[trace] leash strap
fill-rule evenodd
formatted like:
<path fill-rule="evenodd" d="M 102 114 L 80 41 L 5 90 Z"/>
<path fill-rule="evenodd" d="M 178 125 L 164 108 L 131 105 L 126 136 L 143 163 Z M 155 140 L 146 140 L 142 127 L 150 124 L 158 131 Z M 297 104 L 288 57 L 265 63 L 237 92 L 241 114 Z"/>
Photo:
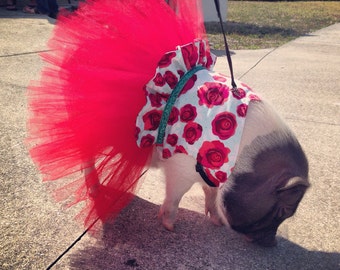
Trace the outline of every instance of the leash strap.
<path fill-rule="evenodd" d="M 205 67 L 198 65 L 193 68 L 186 73 L 184 75 L 179 81 L 175 87 L 173 91 L 172 91 L 163 111 L 158 130 L 158 134 L 156 142 L 156 144 L 162 144 L 164 139 L 166 126 L 170 116 L 171 111 L 175 102 L 183 88 L 191 77 L 198 71 L 204 69 L 205 69 Z"/>
<path fill-rule="evenodd" d="M 220 24 L 224 40 L 225 48 L 228 64 L 230 72 L 231 79 L 231 83 L 233 88 L 234 89 L 232 90 L 237 92 L 237 86 L 235 82 L 233 70 L 232 61 L 226 36 L 223 24 L 220 7 L 220 3 L 219 0 L 214 0 L 216 9 Z"/>

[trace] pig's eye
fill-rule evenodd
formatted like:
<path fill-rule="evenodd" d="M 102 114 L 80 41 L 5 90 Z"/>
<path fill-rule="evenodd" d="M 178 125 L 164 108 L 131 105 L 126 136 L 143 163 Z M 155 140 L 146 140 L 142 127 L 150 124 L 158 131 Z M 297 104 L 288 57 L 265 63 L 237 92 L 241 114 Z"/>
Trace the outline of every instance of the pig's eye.
<path fill-rule="evenodd" d="M 276 214 L 276 219 L 278 219 L 278 220 L 283 218 L 285 214 L 285 212 L 283 208 L 279 209 L 281 208 L 279 208 Z"/>
<path fill-rule="evenodd" d="M 255 229 L 256 229 L 261 226 L 261 222 L 257 222 L 252 225 L 254 228 Z"/>

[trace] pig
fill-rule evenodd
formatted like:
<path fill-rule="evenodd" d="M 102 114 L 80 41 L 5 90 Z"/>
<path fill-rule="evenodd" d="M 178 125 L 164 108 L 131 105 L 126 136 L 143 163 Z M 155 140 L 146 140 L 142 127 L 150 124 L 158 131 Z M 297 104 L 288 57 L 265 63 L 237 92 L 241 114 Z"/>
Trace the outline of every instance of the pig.
<path fill-rule="evenodd" d="M 274 246 L 277 227 L 287 218 L 292 216 L 308 187 L 308 163 L 305 155 L 295 136 L 266 102 L 242 82 L 233 82 L 231 59 L 228 59 L 231 78 L 213 71 L 217 57 L 212 54 L 204 29 L 201 11 L 196 0 L 168 1 L 174 12 L 162 1 L 143 1 L 109 1 L 92 1 L 90 6 L 85 6 L 74 16 L 67 17 L 56 29 L 54 36 L 49 43 L 49 51 L 43 57 L 48 63 L 42 73 L 41 81 L 29 87 L 29 142 L 30 154 L 47 182 L 65 178 L 65 186 L 57 188 L 55 197 L 60 201 L 68 199 L 67 205 L 86 202 L 79 216 L 84 217 L 84 225 L 90 229 L 97 220 L 104 222 L 111 216 L 116 216 L 130 201 L 136 189 L 137 183 L 147 168 L 154 148 L 158 150 L 157 157 L 166 174 L 166 196 L 160 209 L 159 216 L 166 229 L 173 230 L 179 203 L 183 195 L 197 182 L 202 183 L 205 196 L 205 209 L 213 223 L 218 225 L 229 224 L 232 229 L 245 235 L 248 240 L 266 246 Z M 209 165 L 211 150 L 220 150 L 222 154 Z M 226 128 L 228 119 L 234 128 Z M 78 179 L 78 173 L 82 171 L 84 175 Z M 101 19 L 87 20 L 88 16 Z M 219 6 L 215 0 L 217 11 Z"/>
<path fill-rule="evenodd" d="M 201 183 L 205 196 L 205 210 L 214 224 L 219 225 L 228 225 L 235 231 L 244 235 L 246 240 L 261 246 L 269 247 L 277 245 L 276 235 L 279 225 L 286 219 L 293 215 L 310 184 L 308 180 L 308 161 L 301 146 L 292 132 L 269 104 L 264 100 L 254 102 L 250 102 L 235 166 L 227 182 L 219 187 L 211 187 L 206 184 L 195 168 L 197 160 L 190 156 L 180 153 L 158 163 L 164 169 L 166 181 L 166 196 L 159 212 L 159 218 L 166 229 L 173 231 L 179 203 L 183 195 L 191 188 L 194 183 Z"/>

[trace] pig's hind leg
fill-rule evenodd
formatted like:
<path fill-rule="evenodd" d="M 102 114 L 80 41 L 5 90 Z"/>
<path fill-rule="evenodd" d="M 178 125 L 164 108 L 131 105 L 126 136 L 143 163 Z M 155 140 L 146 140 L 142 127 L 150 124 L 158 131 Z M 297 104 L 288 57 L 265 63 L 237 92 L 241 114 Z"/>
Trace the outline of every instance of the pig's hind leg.
<path fill-rule="evenodd" d="M 161 219 L 163 226 L 167 229 L 171 231 L 174 229 L 174 225 L 180 201 L 185 193 L 190 189 L 195 182 L 200 181 L 200 175 L 195 171 L 195 167 L 196 161 L 192 158 L 187 155 L 183 154 L 177 154 L 163 162 L 163 164 L 166 180 L 166 196 L 162 206 L 161 206 L 159 214 L 159 218 Z"/>

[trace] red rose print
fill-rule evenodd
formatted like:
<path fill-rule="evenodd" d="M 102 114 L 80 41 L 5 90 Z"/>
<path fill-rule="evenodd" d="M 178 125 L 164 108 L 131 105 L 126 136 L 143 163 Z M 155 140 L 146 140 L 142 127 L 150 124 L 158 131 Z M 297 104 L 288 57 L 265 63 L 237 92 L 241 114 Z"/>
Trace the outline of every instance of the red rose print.
<path fill-rule="evenodd" d="M 174 124 L 178 121 L 179 115 L 179 110 L 175 107 L 173 107 L 169 116 L 168 123 L 169 125 L 173 125 Z"/>
<path fill-rule="evenodd" d="M 214 75 L 213 78 L 215 81 L 224 82 L 228 81 L 227 80 L 224 76 L 218 75 Z"/>
<path fill-rule="evenodd" d="M 193 43 L 189 44 L 188 45 L 181 48 L 183 59 L 185 63 L 187 69 L 189 70 L 196 65 L 196 64 L 198 57 L 198 53 L 197 48 Z"/>
<path fill-rule="evenodd" d="M 198 90 L 199 104 L 201 105 L 205 105 L 209 108 L 210 108 L 216 105 L 221 105 L 228 99 L 229 93 L 229 88 L 225 85 L 219 83 L 211 82 L 207 82 Z"/>
<path fill-rule="evenodd" d="M 174 89 L 178 82 L 178 78 L 170 71 L 166 71 L 164 75 L 164 78 L 166 82 L 172 90 L 173 89 Z"/>
<path fill-rule="evenodd" d="M 157 130 L 159 126 L 161 118 L 162 112 L 163 111 L 157 110 L 154 110 L 150 111 L 144 115 L 143 114 L 144 130 Z"/>
<path fill-rule="evenodd" d="M 225 140 L 229 138 L 234 135 L 237 125 L 236 119 L 235 115 L 229 112 L 222 112 L 224 113 L 217 114 L 212 122 L 212 131 L 214 135 L 218 136 L 221 140 Z"/>
<path fill-rule="evenodd" d="M 245 90 L 241 88 L 236 88 L 238 89 L 234 91 L 233 89 L 232 93 L 233 95 L 236 99 L 240 99 L 239 100 L 244 98 L 246 95 L 246 94 Z"/>
<path fill-rule="evenodd" d="M 197 115 L 196 107 L 190 104 L 188 104 L 184 106 L 180 109 L 180 120 L 183 122 L 189 122 L 195 120 L 195 119 Z"/>
<path fill-rule="evenodd" d="M 203 166 L 207 168 L 215 169 L 219 169 L 223 164 L 228 162 L 228 154 L 230 153 L 230 149 L 225 147 L 220 141 L 205 141 L 202 145 L 197 156 L 197 161 Z"/>
<path fill-rule="evenodd" d="M 260 99 L 257 95 L 253 94 L 251 94 L 250 96 L 249 94 L 249 99 L 253 101 L 260 101 Z"/>
<path fill-rule="evenodd" d="M 250 90 L 252 89 L 246 84 L 242 82 L 241 85 L 246 88 Z"/>
<path fill-rule="evenodd" d="M 202 126 L 194 122 L 190 122 L 184 127 L 183 138 L 185 139 L 187 143 L 191 145 L 195 143 L 201 137 L 202 133 Z"/>
<path fill-rule="evenodd" d="M 212 64 L 213 66 L 214 62 L 209 51 L 206 51 L 206 55 L 207 59 L 205 67 L 206 66 L 207 69 L 208 67 L 208 70 L 211 66 Z"/>
<path fill-rule="evenodd" d="M 238 116 L 243 117 L 245 117 L 247 113 L 248 105 L 246 104 L 240 104 L 237 108 L 237 112 Z"/>
<path fill-rule="evenodd" d="M 157 108 L 161 106 L 162 106 L 162 100 L 167 101 L 169 97 L 169 94 L 161 93 L 157 93 L 155 94 L 149 94 L 148 96 L 150 100 L 152 108 L 153 107 L 157 107 Z"/>
<path fill-rule="evenodd" d="M 162 96 L 158 93 L 154 94 L 150 94 L 149 97 L 151 104 L 152 107 L 159 107 L 163 104 L 161 102 L 162 100 Z"/>
<path fill-rule="evenodd" d="M 159 73 L 157 73 L 153 80 L 153 82 L 154 82 L 156 86 L 160 86 L 161 87 L 165 85 L 165 80 L 161 74 Z"/>
<path fill-rule="evenodd" d="M 142 137 L 140 145 L 141 148 L 146 148 L 152 146 L 155 140 L 155 137 L 149 134 L 147 135 Z"/>
<path fill-rule="evenodd" d="M 213 175 L 210 170 L 211 169 L 206 169 L 204 170 L 207 176 L 210 181 L 211 182 L 213 183 L 215 187 L 219 187 L 220 183 L 219 179 L 218 179 L 214 176 Z"/>
<path fill-rule="evenodd" d="M 192 88 L 194 85 L 197 79 L 197 75 L 195 73 L 187 82 L 184 86 L 182 90 L 181 89 L 181 94 L 185 94 L 188 90 L 192 89 Z"/>
<path fill-rule="evenodd" d="M 169 149 L 165 148 L 164 148 L 162 152 L 162 157 L 165 159 L 167 159 L 171 157 L 171 153 Z"/>
<path fill-rule="evenodd" d="M 141 131 L 139 127 L 137 126 L 136 125 L 135 132 L 135 139 L 137 140 L 139 136 L 140 131 Z"/>
<path fill-rule="evenodd" d="M 184 147 L 181 145 L 177 146 L 176 147 L 174 153 L 179 153 L 188 154 Z"/>
<path fill-rule="evenodd" d="M 177 72 L 179 75 L 181 79 L 184 75 L 185 74 L 184 71 L 180 70 L 178 70 Z"/>
<path fill-rule="evenodd" d="M 226 182 L 227 180 L 227 174 L 221 171 L 217 171 L 214 176 L 211 172 L 210 169 L 206 169 L 204 170 L 208 178 L 214 185 L 216 187 L 220 186 L 220 184 Z"/>
<path fill-rule="evenodd" d="M 226 182 L 227 180 L 227 175 L 226 173 L 221 171 L 217 171 L 215 174 L 216 178 L 222 183 Z"/>
<path fill-rule="evenodd" d="M 205 48 L 204 43 L 202 40 L 199 44 L 199 59 L 198 63 L 202 65 L 204 65 L 204 60 L 206 55 L 205 54 Z"/>
<path fill-rule="evenodd" d="M 161 59 L 158 64 L 159 67 L 162 68 L 169 66 L 171 63 L 172 57 L 173 59 L 176 55 L 176 53 L 174 52 L 170 52 L 166 54 L 161 58 Z"/>
<path fill-rule="evenodd" d="M 178 141 L 178 136 L 175 134 L 169 134 L 167 137 L 166 142 L 172 146 L 174 147 L 177 143 Z"/>

